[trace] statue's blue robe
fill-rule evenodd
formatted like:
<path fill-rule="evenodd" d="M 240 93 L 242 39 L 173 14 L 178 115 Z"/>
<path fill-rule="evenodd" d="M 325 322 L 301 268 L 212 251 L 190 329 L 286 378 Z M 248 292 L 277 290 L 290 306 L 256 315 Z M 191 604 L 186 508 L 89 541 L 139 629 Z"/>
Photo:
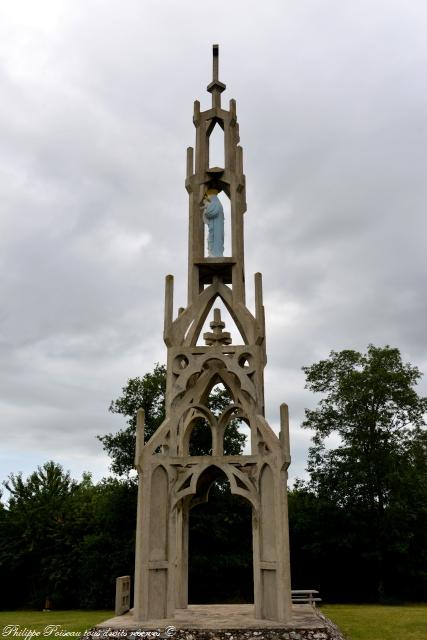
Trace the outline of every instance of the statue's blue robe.
<path fill-rule="evenodd" d="M 224 250 L 224 214 L 221 202 L 216 195 L 211 195 L 210 200 L 204 211 L 204 219 L 208 226 L 208 255 L 214 257 L 222 257 Z"/>

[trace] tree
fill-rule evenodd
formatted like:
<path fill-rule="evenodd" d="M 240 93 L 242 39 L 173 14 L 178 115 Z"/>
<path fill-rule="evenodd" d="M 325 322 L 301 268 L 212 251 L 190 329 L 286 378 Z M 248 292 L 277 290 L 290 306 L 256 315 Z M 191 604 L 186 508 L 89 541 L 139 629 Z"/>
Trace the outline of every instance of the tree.
<path fill-rule="evenodd" d="M 418 395 L 415 388 L 422 375 L 417 367 L 403 363 L 398 349 L 387 346 L 381 348 L 370 345 L 365 354 L 350 350 L 331 353 L 328 359 L 303 368 L 306 375 L 306 387 L 314 392 L 324 394 L 316 409 L 307 411 L 302 427 L 314 430 L 313 445 L 309 451 L 308 468 L 310 475 L 310 488 L 320 500 L 325 500 L 339 508 L 343 518 L 349 518 L 348 544 L 359 547 L 362 563 L 372 580 L 372 587 L 378 597 L 394 589 L 396 566 L 405 565 L 404 572 L 408 570 L 409 557 L 414 554 L 413 543 L 415 539 L 419 540 L 419 529 L 426 522 L 427 478 L 427 442 L 424 415 L 427 410 L 427 399 Z M 339 435 L 340 443 L 336 448 L 327 449 L 325 439 L 333 434 Z M 422 557 L 427 551 L 425 546 L 418 549 Z"/>
<path fill-rule="evenodd" d="M 127 417 L 127 425 L 116 434 L 109 434 L 97 437 L 112 460 L 111 470 L 118 475 L 128 476 L 134 465 L 136 421 L 136 413 L 138 409 L 143 408 L 145 412 L 145 442 L 149 439 L 165 419 L 166 367 L 157 363 L 152 372 L 140 377 L 129 379 L 126 386 L 122 388 L 122 395 L 110 404 L 109 411 Z M 238 431 L 239 421 L 233 420 L 225 430 L 224 441 L 224 451 L 226 455 L 237 455 L 242 452 L 246 436 Z M 202 427 L 202 421 L 198 421 L 194 429 L 194 436 L 190 445 L 190 455 L 202 455 L 210 453 L 210 443 L 207 430 Z M 209 407 L 215 414 L 221 411 L 231 402 L 230 396 L 225 388 L 217 387 L 213 389 L 209 401 Z"/>
<path fill-rule="evenodd" d="M 113 608 L 116 576 L 132 574 L 134 566 L 136 503 L 137 488 L 134 482 L 109 477 L 94 485 L 90 475 L 86 472 L 80 482 L 71 479 L 56 462 L 48 462 L 24 479 L 21 474 L 11 474 L 5 485 L 10 493 L 9 502 L 0 505 L 0 598 L 3 608 L 33 607 L 41 609 L 48 598 L 53 608 Z"/>
<path fill-rule="evenodd" d="M 51 461 L 41 466 L 26 479 L 22 478 L 22 473 L 11 474 L 4 485 L 11 494 L 3 518 L 3 533 L 0 545 L 0 567 L 13 577 L 25 575 L 26 579 L 20 585 L 18 590 L 29 605 L 41 606 L 47 597 L 56 599 L 57 593 L 65 591 L 70 583 L 71 567 L 68 557 L 72 547 L 72 542 L 66 534 L 66 523 L 69 516 L 68 500 L 77 489 L 77 482 L 71 479 L 70 474 L 65 472 L 59 464 Z M 11 597 L 17 590 L 11 589 Z"/>
<path fill-rule="evenodd" d="M 135 483 L 125 479 L 105 478 L 97 484 L 81 484 L 78 492 L 74 494 L 76 513 L 73 520 L 77 526 L 75 539 L 74 555 L 76 574 L 76 581 L 78 585 L 78 606 L 91 609 L 113 608 L 116 577 L 124 575 L 133 575 L 135 560 L 135 538 L 137 487 Z M 85 527 L 78 527 L 77 516 L 87 513 Z M 82 510 L 82 503 L 86 505 Z"/>
<path fill-rule="evenodd" d="M 128 475 L 134 466 L 136 422 L 136 413 L 138 409 L 143 408 L 145 412 L 145 440 L 149 439 L 163 421 L 165 416 L 164 406 L 166 387 L 166 367 L 157 363 L 154 368 L 153 372 L 145 374 L 142 378 L 138 377 L 129 379 L 126 386 L 122 388 L 122 395 L 117 399 L 112 401 L 109 408 L 110 413 L 119 414 L 127 417 L 127 426 L 116 433 L 97 437 L 112 460 L 111 469 L 116 475 Z"/>

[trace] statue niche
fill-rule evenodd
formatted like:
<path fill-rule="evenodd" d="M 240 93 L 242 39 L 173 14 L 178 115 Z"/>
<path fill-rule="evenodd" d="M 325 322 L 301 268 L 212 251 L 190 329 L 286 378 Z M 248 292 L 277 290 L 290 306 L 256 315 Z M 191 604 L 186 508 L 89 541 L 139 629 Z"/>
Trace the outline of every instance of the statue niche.
<path fill-rule="evenodd" d="M 224 212 L 222 204 L 218 196 L 218 191 L 215 189 L 208 189 L 203 199 L 202 207 L 203 211 L 203 220 L 208 229 L 207 248 L 209 257 L 222 257 L 224 252 Z"/>

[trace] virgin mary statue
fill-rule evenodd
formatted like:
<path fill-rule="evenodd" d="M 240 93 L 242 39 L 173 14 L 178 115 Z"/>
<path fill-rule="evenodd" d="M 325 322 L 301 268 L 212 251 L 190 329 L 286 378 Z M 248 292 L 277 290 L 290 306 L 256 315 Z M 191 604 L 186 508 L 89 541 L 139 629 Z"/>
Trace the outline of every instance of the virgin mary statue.
<path fill-rule="evenodd" d="M 209 189 L 206 194 L 203 200 L 203 220 L 208 228 L 208 256 L 215 257 L 222 257 L 224 250 L 224 214 L 222 205 L 217 195 L 218 191 L 214 189 Z"/>

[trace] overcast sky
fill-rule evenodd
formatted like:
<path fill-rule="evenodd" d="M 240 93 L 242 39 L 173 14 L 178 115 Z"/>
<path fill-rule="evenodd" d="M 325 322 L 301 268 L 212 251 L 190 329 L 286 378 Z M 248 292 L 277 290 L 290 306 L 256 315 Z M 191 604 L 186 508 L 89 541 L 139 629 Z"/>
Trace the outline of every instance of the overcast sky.
<path fill-rule="evenodd" d="M 118 430 L 124 421 L 108 413 L 109 402 L 119 395 L 128 378 L 145 374 L 167 355 L 162 339 L 164 275 L 175 274 L 175 307 L 185 305 L 188 207 L 184 184 L 186 147 L 194 144 L 193 99 L 200 99 L 204 109 L 211 103 L 205 86 L 211 81 L 211 44 L 220 43 L 220 79 L 228 85 L 223 99 L 236 98 L 247 181 L 246 270 L 249 305 L 253 299 L 253 272 L 263 272 L 269 360 L 266 371 L 267 418 L 277 430 L 280 402 L 287 401 L 291 412 L 292 477 L 303 475 L 310 435 L 299 428 L 305 408 L 317 401 L 304 387 L 302 368 L 344 347 L 365 350 L 368 344 L 399 346 L 405 359 L 427 372 L 426 220 L 427 206 L 427 5 L 425 0 L 289 0 L 196 2 L 185 0 L 3 0 L 0 5 L 0 252 L 1 267 L 0 360 L 0 480 L 19 470 L 27 474 L 51 458 L 59 462 L 77 478 L 86 469 L 97 479 L 108 473 L 109 461 L 95 435 Z M 425 379 L 419 392 L 427 393 Z"/>

